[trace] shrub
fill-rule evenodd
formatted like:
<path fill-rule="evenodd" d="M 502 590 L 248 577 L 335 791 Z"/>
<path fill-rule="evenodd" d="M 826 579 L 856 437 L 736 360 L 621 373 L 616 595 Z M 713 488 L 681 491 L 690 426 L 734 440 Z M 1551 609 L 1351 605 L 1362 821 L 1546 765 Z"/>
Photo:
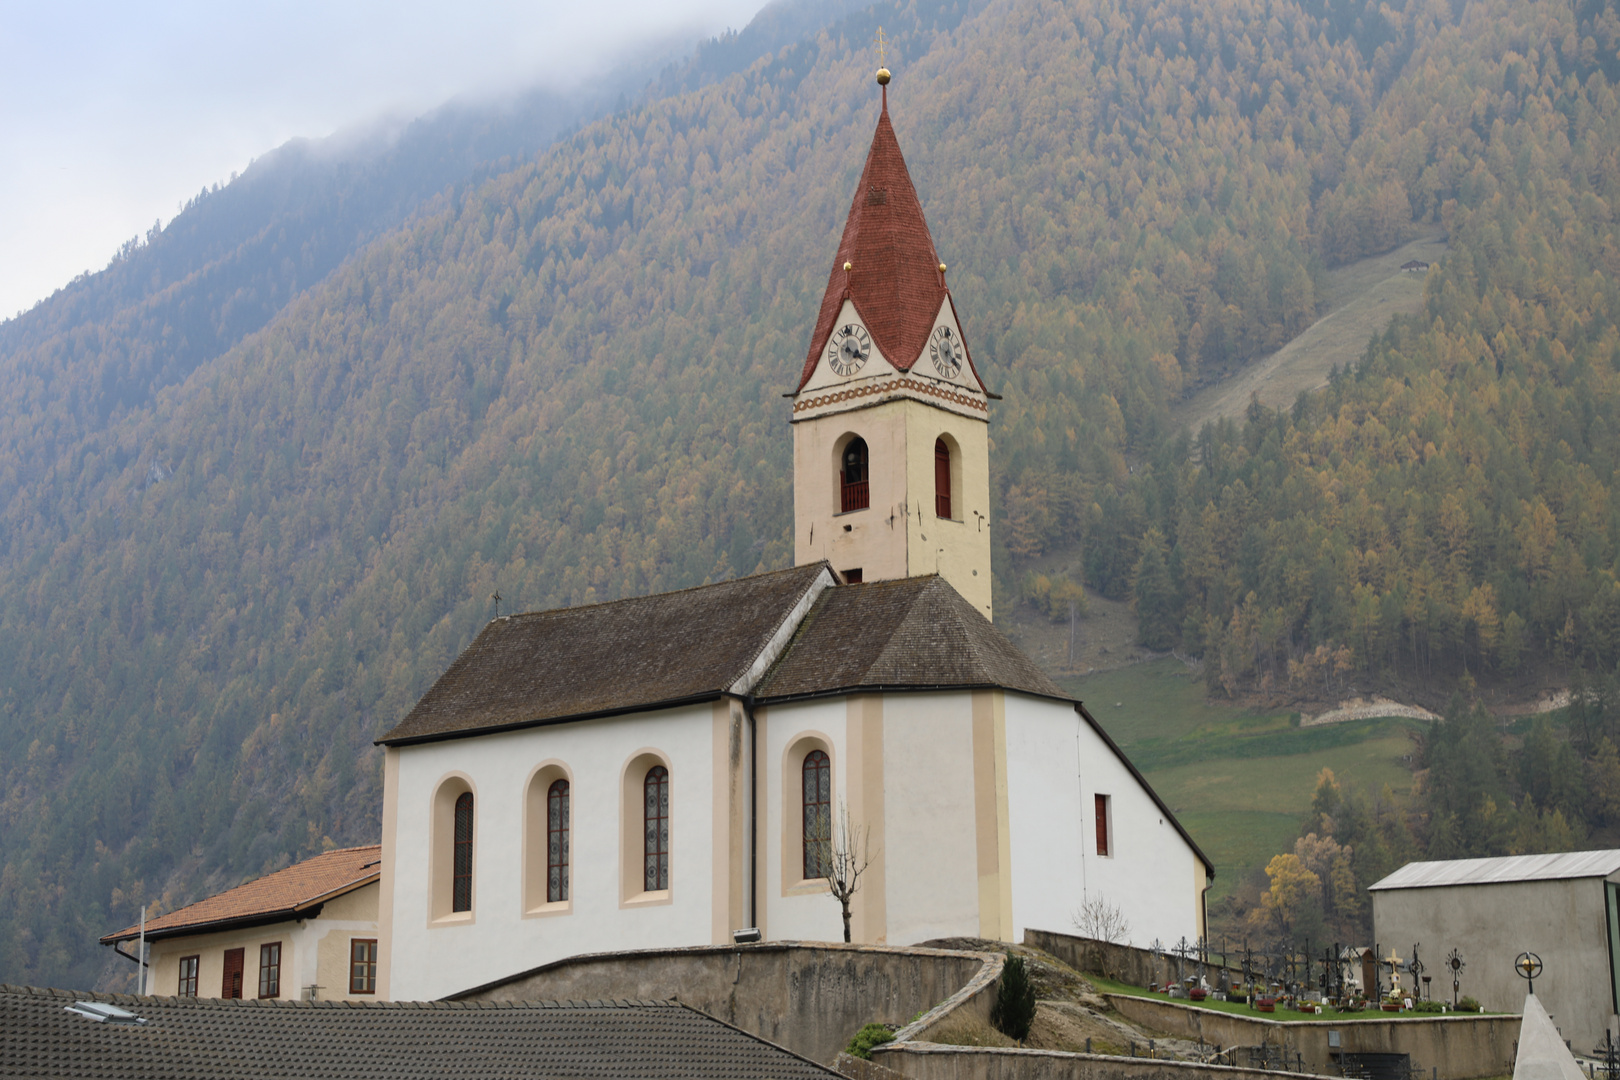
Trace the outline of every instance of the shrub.
<path fill-rule="evenodd" d="M 1471 1011 L 1476 1012 L 1480 1011 L 1481 1007 L 1480 1003 L 1476 999 L 1471 996 L 1464 996 L 1458 1003 L 1458 1009 L 1461 1011 Z"/>
<path fill-rule="evenodd" d="M 1442 1002 L 1433 1000 L 1418 1001 L 1414 1003 L 1413 1011 L 1421 1013 L 1440 1013 L 1444 1011 L 1445 1007 Z"/>
<path fill-rule="evenodd" d="M 856 1032 L 846 1047 L 845 1052 L 855 1057 L 870 1060 L 872 1047 L 893 1041 L 895 1035 L 888 1025 L 877 1023 L 869 1023 Z"/>
<path fill-rule="evenodd" d="M 1022 958 L 1009 953 L 1005 964 L 990 1018 L 995 1027 L 1014 1040 L 1022 1042 L 1028 1035 L 1036 1014 L 1036 995 Z"/>

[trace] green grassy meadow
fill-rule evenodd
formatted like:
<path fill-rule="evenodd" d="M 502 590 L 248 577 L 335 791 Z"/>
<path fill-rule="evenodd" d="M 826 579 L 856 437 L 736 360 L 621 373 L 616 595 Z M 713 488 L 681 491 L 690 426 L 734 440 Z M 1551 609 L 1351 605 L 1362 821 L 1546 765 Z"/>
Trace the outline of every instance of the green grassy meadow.
<path fill-rule="evenodd" d="M 1411 771 L 1403 759 L 1412 753 L 1411 731 L 1420 723 L 1401 719 L 1372 719 L 1308 728 L 1295 727 L 1291 712 L 1261 712 L 1208 700 L 1202 680 L 1179 661 L 1169 658 L 1086 676 L 1059 679 L 1065 689 L 1075 694 L 1126 752 L 1216 865 L 1217 874 L 1210 900 L 1218 900 L 1265 866 L 1272 856 L 1291 848 L 1323 767 L 1331 768 L 1339 778 L 1377 791 L 1387 784 L 1399 797 L 1410 793 Z"/>

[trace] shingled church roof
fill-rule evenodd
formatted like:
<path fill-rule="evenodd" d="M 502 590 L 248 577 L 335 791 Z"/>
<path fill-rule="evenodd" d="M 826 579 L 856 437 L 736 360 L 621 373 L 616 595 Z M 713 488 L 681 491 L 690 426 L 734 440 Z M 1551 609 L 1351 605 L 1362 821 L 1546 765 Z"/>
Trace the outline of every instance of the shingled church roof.
<path fill-rule="evenodd" d="M 845 298 L 851 300 L 880 351 L 897 369 L 907 372 L 923 353 L 941 307 L 949 295 L 940 263 L 889 116 L 885 89 L 883 105 L 865 166 L 856 188 L 813 333 L 798 389 L 808 382 L 829 339 Z"/>
<path fill-rule="evenodd" d="M 0 985 L 0 1076 L 70 1078 L 229 1078 L 233 1080 L 349 1080 L 368 1077 L 432 1080 L 518 1080 L 531 1077 L 753 1080 L 792 1080 L 838 1076 L 823 1066 L 676 1002 L 630 1001 L 540 1002 L 329 1002 L 230 1000 L 77 993 Z"/>
<path fill-rule="evenodd" d="M 852 690 L 995 687 L 1070 701 L 1069 697 L 943 578 L 931 575 L 840 587 L 822 592 L 787 648 L 754 693 L 761 702 Z"/>
<path fill-rule="evenodd" d="M 599 604 L 508 616 L 492 620 L 398 725 L 377 741 L 384 744 L 402 744 L 710 700 L 732 690 L 767 655 L 775 637 L 789 633 L 795 609 L 807 605 L 819 579 L 832 580 L 825 562 L 710 585 Z"/>

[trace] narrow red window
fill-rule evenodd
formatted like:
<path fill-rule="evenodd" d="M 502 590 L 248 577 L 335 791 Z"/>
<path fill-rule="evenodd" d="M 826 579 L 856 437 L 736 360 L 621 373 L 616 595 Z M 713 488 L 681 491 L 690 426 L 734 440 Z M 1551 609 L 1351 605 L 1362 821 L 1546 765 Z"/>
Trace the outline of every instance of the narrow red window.
<path fill-rule="evenodd" d="M 196 997 L 198 993 L 198 976 L 200 964 L 200 956 L 194 955 L 181 958 L 179 962 L 179 978 L 177 995 L 183 997 Z"/>
<path fill-rule="evenodd" d="M 660 765 L 649 770 L 644 781 L 644 889 L 649 892 L 669 889 L 669 777 L 667 769 Z"/>
<path fill-rule="evenodd" d="M 547 831 L 548 902 L 559 902 L 568 900 L 569 878 L 569 831 L 570 785 L 566 779 L 558 779 L 551 784 L 548 794 Z"/>
<path fill-rule="evenodd" d="M 263 998 L 274 998 L 280 996 L 281 944 L 278 942 L 261 945 L 260 956 L 259 990 L 258 997 Z"/>
<path fill-rule="evenodd" d="M 936 439 L 935 455 L 936 516 L 950 520 L 953 516 L 951 494 L 952 483 L 951 470 L 951 457 L 948 445 L 942 439 Z"/>
<path fill-rule="evenodd" d="M 868 448 L 864 440 L 857 437 L 845 447 L 841 469 L 841 496 L 840 501 L 841 513 L 868 508 L 870 503 L 868 468 Z"/>
<path fill-rule="evenodd" d="M 349 990 L 351 994 L 375 994 L 378 951 L 378 943 L 376 939 L 351 939 L 350 976 L 350 985 Z"/>
<path fill-rule="evenodd" d="M 1109 840 L 1111 832 L 1109 815 L 1110 809 L 1110 796 L 1098 794 L 1094 796 L 1097 853 L 1101 856 L 1110 856 L 1110 845 Z"/>
<path fill-rule="evenodd" d="M 224 951 L 223 980 L 221 998 L 238 999 L 243 997 L 245 960 L 245 951 L 242 947 Z"/>
<path fill-rule="evenodd" d="M 803 790 L 803 877 L 807 880 L 829 877 L 831 860 L 830 763 L 827 753 L 817 749 L 806 755 L 802 768 Z"/>
<path fill-rule="evenodd" d="M 474 799 L 470 792 L 464 792 L 457 799 L 454 809 L 454 838 L 452 908 L 453 912 L 471 911 L 473 855 L 473 821 Z"/>

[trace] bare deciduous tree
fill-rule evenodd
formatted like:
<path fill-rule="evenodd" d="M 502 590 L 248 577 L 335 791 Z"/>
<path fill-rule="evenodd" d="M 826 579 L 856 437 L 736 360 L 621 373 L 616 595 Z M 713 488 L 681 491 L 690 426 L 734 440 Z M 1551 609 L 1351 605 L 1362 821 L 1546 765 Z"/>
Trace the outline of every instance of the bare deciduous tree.
<path fill-rule="evenodd" d="M 843 922 L 844 942 L 851 942 L 851 901 L 859 886 L 859 880 L 870 864 L 868 845 L 868 829 L 853 822 L 845 806 L 841 801 L 837 825 L 829 840 L 822 842 L 828 845 L 822 864 L 826 869 L 830 894 L 840 902 Z"/>
<path fill-rule="evenodd" d="M 1130 925 L 1121 908 L 1099 893 L 1087 898 L 1072 916 L 1074 924 L 1083 936 L 1110 944 L 1128 943 Z"/>

